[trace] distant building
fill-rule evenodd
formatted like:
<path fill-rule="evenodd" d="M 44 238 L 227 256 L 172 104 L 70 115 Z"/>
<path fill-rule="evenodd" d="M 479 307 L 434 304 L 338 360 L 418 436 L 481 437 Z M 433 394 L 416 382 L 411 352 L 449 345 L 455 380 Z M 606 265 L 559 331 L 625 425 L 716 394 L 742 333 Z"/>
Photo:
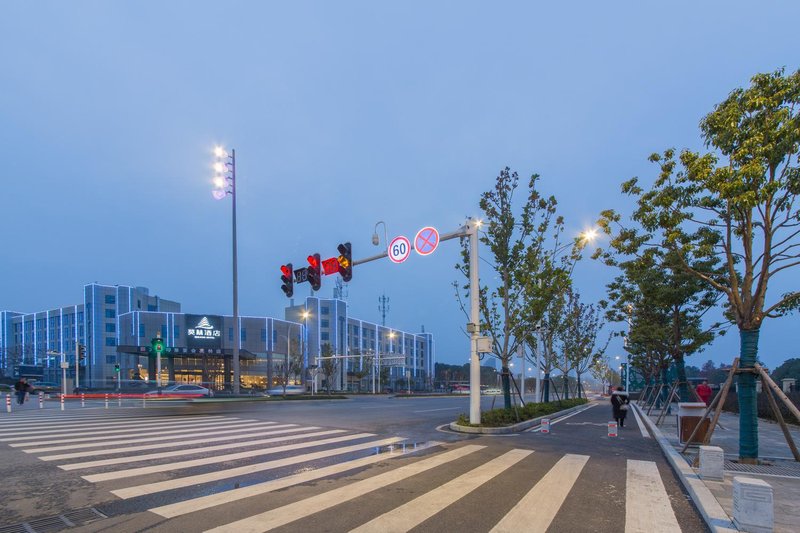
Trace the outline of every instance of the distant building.
<path fill-rule="evenodd" d="M 182 313 L 180 303 L 149 295 L 148 288 L 91 284 L 84 286 L 84 303 L 33 313 L 0 311 L 0 370 L 6 376 L 20 376 L 60 383 L 62 355 L 70 365 L 68 378 L 73 385 L 77 343 L 86 345 L 86 359 L 81 361 L 80 384 L 100 388 L 114 387 L 118 380 L 155 380 L 156 362 L 150 351 L 152 339 L 160 336 L 166 347 L 162 360 L 162 380 L 207 384 L 218 389 L 229 388 L 232 372 L 234 323 L 232 316 Z M 434 355 L 432 334 L 407 332 L 350 317 L 344 300 L 309 297 L 302 305 L 286 307 L 285 319 L 246 316 L 239 319 L 241 386 L 265 389 L 289 380 L 320 389 L 330 384 L 333 390 L 370 391 L 384 388 L 422 390 L 432 387 Z M 322 357 L 323 350 L 332 356 L 327 365 Z M 333 370 L 328 380 L 325 370 Z"/>

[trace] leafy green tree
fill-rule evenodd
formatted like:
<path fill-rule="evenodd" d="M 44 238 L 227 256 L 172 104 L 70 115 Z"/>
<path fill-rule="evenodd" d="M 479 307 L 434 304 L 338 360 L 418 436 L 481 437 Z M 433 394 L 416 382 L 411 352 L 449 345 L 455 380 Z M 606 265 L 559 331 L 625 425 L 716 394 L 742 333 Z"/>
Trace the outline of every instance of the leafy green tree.
<path fill-rule="evenodd" d="M 785 378 L 793 378 L 797 380 L 796 385 L 800 384 L 800 358 L 790 358 L 785 361 L 773 371 L 771 376 L 776 383 L 780 384 L 780 381 Z"/>
<path fill-rule="evenodd" d="M 800 71 L 787 75 L 782 68 L 774 72 L 754 75 L 749 87 L 736 89 L 700 122 L 703 139 L 710 151 L 706 153 L 685 150 L 677 154 L 673 148 L 651 156 L 650 160 L 660 166 L 660 175 L 647 191 L 634 178 L 623 185 L 623 191 L 637 198 L 638 206 L 633 218 L 648 232 L 658 236 L 654 244 L 675 254 L 683 269 L 722 294 L 727 300 L 726 316 L 735 322 L 740 332 L 740 367 L 751 370 L 756 363 L 759 332 L 764 319 L 783 315 L 800 306 L 800 291 L 794 290 L 767 301 L 769 284 L 776 276 L 800 265 L 800 212 L 797 202 L 800 185 L 798 150 L 800 146 Z M 738 397 L 740 409 L 740 461 L 752 463 L 758 460 L 758 442 L 755 374 L 747 372 L 739 376 Z M 706 270 L 697 265 L 719 262 L 723 268 Z"/>
<path fill-rule="evenodd" d="M 553 225 L 561 223 L 556 218 L 556 201 L 554 197 L 544 198 L 536 188 L 539 176 L 534 174 L 528 182 L 520 209 L 515 206 L 515 195 L 519 190 L 519 175 L 506 167 L 498 175 L 493 189 L 482 194 L 479 205 L 484 215 L 484 230 L 479 238 L 484 250 L 488 250 L 494 261 L 489 263 L 495 275 L 483 275 L 482 279 L 496 279 L 497 283 L 492 287 L 485 285 L 481 286 L 479 292 L 481 323 L 481 334 L 493 338 L 492 355 L 500 359 L 504 406 L 511 409 L 509 363 L 511 358 L 524 338 L 520 335 L 526 303 L 522 281 L 529 276 L 525 270 L 531 267 L 528 262 L 537 250 L 542 250 Z M 462 262 L 455 267 L 469 280 L 469 255 L 468 242 L 465 238 L 462 242 Z M 462 291 L 468 291 L 468 285 L 460 286 L 455 282 L 456 294 L 462 310 L 469 316 L 464 302 L 468 300 L 468 295 L 462 296 Z"/>
<path fill-rule="evenodd" d="M 331 393 L 331 385 L 333 378 L 337 373 L 339 368 L 339 361 L 334 356 L 333 349 L 330 343 L 324 343 L 321 347 L 321 363 L 320 368 L 326 384 L 326 389 L 329 396 Z"/>
<path fill-rule="evenodd" d="M 561 330 L 561 346 L 571 368 L 576 371 L 577 394 L 580 399 L 582 388 L 582 377 L 597 361 L 603 357 L 610 340 L 610 336 L 603 346 L 598 346 L 598 337 L 604 325 L 601 315 L 601 309 L 594 305 L 581 302 L 579 292 L 572 290 L 568 290 L 566 312 L 564 318 L 564 326 Z M 566 390 L 564 396 L 568 398 Z"/>

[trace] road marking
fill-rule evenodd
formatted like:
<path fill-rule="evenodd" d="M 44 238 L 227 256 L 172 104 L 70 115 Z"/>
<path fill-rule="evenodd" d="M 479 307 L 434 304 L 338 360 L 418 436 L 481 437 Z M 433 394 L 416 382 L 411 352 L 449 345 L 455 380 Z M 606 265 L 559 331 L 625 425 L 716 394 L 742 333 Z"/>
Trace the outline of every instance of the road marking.
<path fill-rule="evenodd" d="M 291 523 L 306 516 L 325 510 L 368 493 L 458 459 L 485 447 L 477 445 L 467 445 L 395 469 L 345 486 L 256 515 L 209 530 L 207 533 L 231 532 L 236 533 L 263 532 Z"/>
<path fill-rule="evenodd" d="M 496 532 L 515 532 L 524 531 L 528 533 L 545 532 L 565 500 L 590 456 L 567 454 L 558 461 L 539 481 L 505 516 L 491 531 Z"/>
<path fill-rule="evenodd" d="M 254 450 L 184 461 L 163 464 L 82 476 L 86 480 L 92 482 L 98 482 L 139 476 L 147 474 L 165 472 L 198 466 L 220 463 L 235 460 L 255 457 L 296 450 L 373 436 L 369 433 L 360 433 L 343 436 L 264 449 Z M 341 432 L 345 430 L 330 430 L 306 435 L 313 436 Z"/>
<path fill-rule="evenodd" d="M 105 415 L 101 416 L 91 415 L 81 415 L 75 416 L 55 415 L 61 411 L 54 411 L 52 416 L 41 415 L 36 417 L 22 418 L 13 417 L 13 420 L 0 421 L 0 431 L 7 428 L 17 430 L 22 426 L 28 428 L 75 427 L 74 422 L 93 422 L 97 421 L 109 424 L 119 423 L 120 424 L 129 423 L 135 421 L 145 421 L 152 420 L 154 421 L 175 420 L 182 417 L 168 415 L 148 416 L 142 417 Z M 223 415 L 192 415 L 191 418 L 195 419 L 206 418 L 223 418 Z"/>
<path fill-rule="evenodd" d="M 51 461 L 116 454 L 127 453 L 157 449 L 161 450 L 166 448 L 180 446 L 181 447 L 200 444 L 258 437 L 318 429 L 316 426 L 301 427 L 294 424 L 287 424 L 277 425 L 270 423 L 264 430 L 248 433 L 234 434 L 230 431 L 225 431 L 226 435 L 216 437 L 178 441 L 173 443 L 159 443 L 136 446 L 122 447 L 115 447 L 111 449 L 84 451 L 52 455 L 38 456 L 37 458 L 44 461 Z M 246 431 L 257 430 L 260 425 L 249 426 Z M 28 453 L 37 453 L 36 449 Z"/>
<path fill-rule="evenodd" d="M 323 436 L 342 433 L 346 430 L 328 430 L 290 435 L 285 435 L 288 431 L 269 432 L 273 434 L 282 434 L 281 436 L 262 439 L 195 448 L 170 451 L 161 451 L 154 453 L 106 459 L 61 465 L 58 467 L 66 471 L 138 462 L 212 452 L 259 445 L 270 444 L 305 438 Z"/>
<path fill-rule="evenodd" d="M 582 413 L 593 407 L 598 404 L 590 403 L 585 408 L 575 412 L 551 421 L 550 425 L 552 426 L 557 424 L 572 417 Z M 541 426 L 538 426 L 524 431 L 526 432 L 537 432 L 541 431 Z"/>
<path fill-rule="evenodd" d="M 72 449 L 83 449 L 89 447 L 110 446 L 118 444 L 125 444 L 197 437 L 228 432 L 249 430 L 245 428 L 239 428 L 227 422 L 221 423 L 210 425 L 201 424 L 185 429 L 153 432 L 151 436 L 136 438 L 128 438 L 114 441 L 109 439 L 120 439 L 123 435 L 106 436 L 93 438 L 89 437 L 74 439 L 62 439 L 53 441 L 16 443 L 8 444 L 12 447 L 35 447 L 24 451 L 28 453 L 38 453 L 48 451 L 62 451 Z M 59 444 L 58 446 L 40 447 L 51 444 Z M 81 443 L 63 445 L 58 443 Z"/>
<path fill-rule="evenodd" d="M 461 407 L 454 407 L 452 408 L 442 408 L 432 409 L 413 411 L 413 413 L 422 413 L 440 411 L 445 411 L 458 410 L 463 408 Z"/>
<path fill-rule="evenodd" d="M 407 532 L 497 476 L 532 453 L 532 450 L 514 449 L 412 500 L 354 529 L 351 533 Z"/>
<path fill-rule="evenodd" d="M 373 455 L 324 467 L 253 485 L 171 504 L 148 510 L 166 518 L 170 518 L 232 502 L 246 498 L 279 490 L 302 483 L 308 482 L 362 467 L 371 465 L 386 459 L 393 459 L 440 445 L 441 443 L 433 441 L 421 446 L 404 450 L 400 448 L 396 451 Z M 382 442 L 389 444 L 403 440 L 399 438 L 392 438 Z"/>
<path fill-rule="evenodd" d="M 93 434 L 103 434 L 133 432 L 145 429 L 167 427 L 177 425 L 189 425 L 198 421 L 182 419 L 173 421 L 160 421 L 151 424 L 142 422 L 138 423 L 127 423 L 123 425 L 112 425 L 115 423 L 103 424 L 86 424 L 74 425 L 69 428 L 50 430 L 21 431 L 12 433 L 1 434 L 0 442 L 10 442 L 72 435 L 76 436 Z M 214 417 L 215 420 L 201 420 L 201 422 L 215 422 L 224 423 L 225 417 Z M 226 419 L 231 423 L 241 421 L 237 419 Z M 107 428 L 109 431 L 102 431 Z M 20 436 L 10 436 L 12 435 L 22 435 Z"/>
<path fill-rule="evenodd" d="M 640 431 L 643 437 L 650 438 L 650 436 L 643 424 L 635 407 L 631 407 L 630 409 L 633 413 L 635 420 Z"/>
<path fill-rule="evenodd" d="M 669 497 L 661 479 L 656 463 L 649 461 L 627 460 L 627 464 L 625 528 L 625 533 L 667 533 L 681 530 L 671 506 Z"/>
<path fill-rule="evenodd" d="M 123 499 L 127 499 L 139 496 L 216 481 L 222 480 L 297 464 L 305 464 L 315 460 L 377 447 L 392 444 L 404 440 L 398 437 L 386 439 L 337 448 L 259 463 L 202 474 L 109 491 L 113 494 Z"/>

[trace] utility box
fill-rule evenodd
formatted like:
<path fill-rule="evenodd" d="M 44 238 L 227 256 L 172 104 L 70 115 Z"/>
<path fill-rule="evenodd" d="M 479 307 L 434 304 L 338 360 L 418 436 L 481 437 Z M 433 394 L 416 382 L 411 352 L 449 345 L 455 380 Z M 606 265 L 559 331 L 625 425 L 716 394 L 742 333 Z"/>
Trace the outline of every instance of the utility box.
<path fill-rule="evenodd" d="M 707 408 L 704 402 L 682 402 L 678 404 L 678 421 L 679 439 L 682 444 L 686 443 L 697 426 L 700 425 L 700 429 L 696 433 L 694 438 L 690 444 L 702 444 L 704 440 L 710 425 L 710 420 L 703 416 Z"/>

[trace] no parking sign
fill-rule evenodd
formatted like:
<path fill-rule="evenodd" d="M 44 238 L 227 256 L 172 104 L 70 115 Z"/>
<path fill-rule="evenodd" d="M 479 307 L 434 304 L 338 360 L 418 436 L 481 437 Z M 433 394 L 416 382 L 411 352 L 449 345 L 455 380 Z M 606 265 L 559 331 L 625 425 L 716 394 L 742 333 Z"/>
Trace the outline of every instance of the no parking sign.
<path fill-rule="evenodd" d="M 419 230 L 415 237 L 414 243 L 414 247 L 418 254 L 425 256 L 434 252 L 438 246 L 440 237 L 438 232 L 435 228 L 428 226 L 430 227 L 425 227 Z"/>

